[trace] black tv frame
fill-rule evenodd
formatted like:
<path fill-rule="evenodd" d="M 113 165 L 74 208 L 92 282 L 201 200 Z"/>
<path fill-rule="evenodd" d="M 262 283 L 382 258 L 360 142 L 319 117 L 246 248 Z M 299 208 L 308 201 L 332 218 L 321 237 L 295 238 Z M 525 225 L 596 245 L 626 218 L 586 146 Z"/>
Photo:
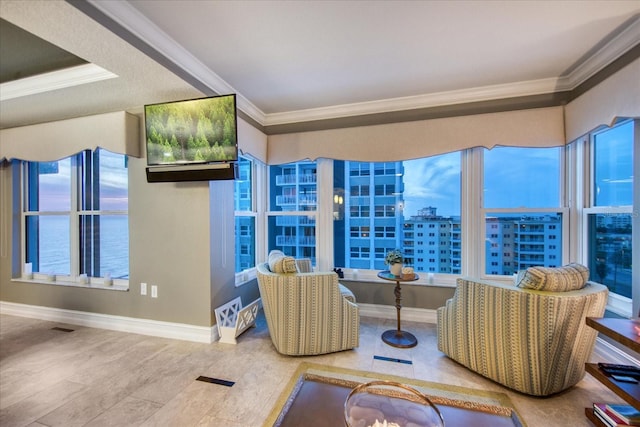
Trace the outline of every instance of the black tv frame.
<path fill-rule="evenodd" d="M 237 160 L 239 155 L 237 129 L 237 107 L 235 94 L 227 94 L 200 98 L 166 102 L 146 105 L 144 107 L 145 114 L 144 118 L 145 126 L 145 144 L 147 159 L 146 173 L 148 182 L 175 182 L 221 180 L 234 180 L 237 175 Z M 234 158 L 207 161 L 187 160 L 176 160 L 164 163 L 159 163 L 152 160 L 149 155 L 149 140 L 147 134 L 150 128 L 148 109 L 154 106 L 179 106 L 183 103 L 188 109 L 187 104 L 196 101 L 206 101 L 218 98 L 229 98 L 233 98 L 233 148 L 235 152 Z M 188 137 L 196 137 L 196 130 L 192 127 L 188 133 Z M 225 145 L 227 148 L 232 146 Z"/>
<path fill-rule="evenodd" d="M 180 166 L 169 165 L 167 166 L 155 166 L 146 168 L 147 182 L 151 183 L 164 182 L 208 181 L 217 180 L 234 180 L 237 176 L 237 162 L 228 162 L 230 163 L 210 164 L 195 164 Z"/>

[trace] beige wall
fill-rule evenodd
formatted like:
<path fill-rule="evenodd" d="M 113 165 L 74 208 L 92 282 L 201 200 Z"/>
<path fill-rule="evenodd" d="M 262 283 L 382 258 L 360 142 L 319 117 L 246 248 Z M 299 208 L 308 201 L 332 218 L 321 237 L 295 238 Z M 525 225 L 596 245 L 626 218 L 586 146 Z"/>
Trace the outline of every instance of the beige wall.
<path fill-rule="evenodd" d="M 11 280 L 12 275 L 18 277 L 20 273 L 18 248 L 15 255 L 17 260 L 12 268 L 14 252 L 11 248 L 14 232 L 20 235 L 21 231 L 12 227 L 12 192 L 11 167 L 4 163 L 0 171 L 2 189 L 0 255 L 0 300 L 10 302 L 72 310 L 211 327 L 216 321 L 212 310 L 239 295 L 245 304 L 259 297 L 257 283 L 253 281 L 236 289 L 234 283 L 233 181 L 170 183 L 147 183 L 145 171 L 146 159 L 129 158 L 130 292 L 29 283 Z M 432 309 L 439 307 L 453 294 L 454 288 L 404 286 L 403 291 L 403 306 Z M 395 306 L 392 285 L 377 283 L 345 282 L 361 303 Z M 140 282 L 158 286 L 158 299 L 140 295 Z"/>
<path fill-rule="evenodd" d="M 231 181 L 220 182 L 215 196 L 218 218 L 211 216 L 210 187 L 208 182 L 168 183 L 146 183 L 145 159 L 129 158 L 130 292 L 29 283 L 11 280 L 12 276 L 19 277 L 19 248 L 12 248 L 15 232 L 18 237 L 22 231 L 12 226 L 15 212 L 20 212 L 12 203 L 12 168 L 5 162 L 1 168 L 0 249 L 0 300 L 10 302 L 72 310 L 203 326 L 210 326 L 215 323 L 213 309 L 239 295 L 246 304 L 259 296 L 255 282 L 238 288 L 234 287 L 233 260 L 233 221 L 228 231 L 216 226 L 221 216 L 233 217 L 233 186 Z M 226 268 L 212 261 L 212 241 L 222 248 L 224 235 L 224 245 L 231 260 Z M 140 282 L 158 286 L 158 299 L 140 295 Z M 11 266 L 14 256 L 17 261 Z"/>
<path fill-rule="evenodd" d="M 146 183 L 146 159 L 130 159 L 129 164 L 130 285 L 130 311 L 127 316 L 206 326 L 210 325 L 210 289 L 215 284 L 210 284 L 209 213 L 209 188 L 207 182 L 171 183 Z M 140 282 L 158 286 L 158 299 L 139 295 Z"/>

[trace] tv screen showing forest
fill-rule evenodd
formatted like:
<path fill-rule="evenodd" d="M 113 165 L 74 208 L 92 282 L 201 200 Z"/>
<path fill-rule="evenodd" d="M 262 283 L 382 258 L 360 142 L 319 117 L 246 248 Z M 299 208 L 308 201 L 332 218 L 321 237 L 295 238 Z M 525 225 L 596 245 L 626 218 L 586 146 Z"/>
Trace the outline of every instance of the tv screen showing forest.
<path fill-rule="evenodd" d="M 145 105 L 145 121 L 147 145 L 147 165 L 162 165 L 237 161 L 237 127 L 235 94 L 205 98 L 149 105 Z"/>

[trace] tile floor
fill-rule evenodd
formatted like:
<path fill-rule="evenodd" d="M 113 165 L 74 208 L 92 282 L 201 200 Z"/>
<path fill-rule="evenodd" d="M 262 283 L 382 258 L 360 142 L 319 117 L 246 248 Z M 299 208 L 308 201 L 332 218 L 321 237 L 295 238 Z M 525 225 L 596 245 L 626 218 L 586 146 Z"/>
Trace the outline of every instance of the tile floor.
<path fill-rule="evenodd" d="M 111 331 L 5 315 L 0 315 L 0 427 L 39 426 L 207 426 L 250 427 L 261 426 L 300 362 L 306 361 L 507 393 L 528 426 L 590 426 L 583 409 L 595 401 L 620 401 L 612 393 L 587 374 L 577 386 L 552 398 L 534 398 L 510 391 L 456 364 L 436 349 L 436 325 L 427 323 L 405 322 L 402 327 L 418 336 L 419 346 L 409 349 L 397 349 L 384 344 L 380 338 L 382 332 L 395 327 L 395 320 L 361 317 L 361 346 L 355 350 L 313 357 L 287 357 L 278 354 L 272 346 L 262 312 L 255 326 L 241 336 L 237 345 L 213 343 L 204 344 Z M 225 379 L 236 383 L 231 387 L 194 380 L 200 376 Z M 621 363 L 597 345 L 593 360 Z M 409 364 L 374 359 L 374 355 L 413 361 Z M 73 329 L 66 332 L 55 327 Z"/>

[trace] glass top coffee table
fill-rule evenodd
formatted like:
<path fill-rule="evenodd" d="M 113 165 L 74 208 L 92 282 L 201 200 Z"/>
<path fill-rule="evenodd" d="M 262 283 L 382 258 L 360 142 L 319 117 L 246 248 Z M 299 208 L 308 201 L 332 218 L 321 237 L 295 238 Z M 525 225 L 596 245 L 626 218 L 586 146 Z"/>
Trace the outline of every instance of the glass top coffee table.
<path fill-rule="evenodd" d="M 278 427 L 312 427 L 345 426 L 345 405 L 349 395 L 355 387 L 372 381 L 383 380 L 404 384 L 416 389 L 427 396 L 437 408 L 445 422 L 446 427 L 522 427 L 524 423 L 506 394 L 430 382 L 371 372 L 360 371 L 303 362 L 294 374 L 263 425 Z"/>
<path fill-rule="evenodd" d="M 402 348 L 410 348 L 417 345 L 417 338 L 412 334 L 401 329 L 401 301 L 402 297 L 401 292 L 401 282 L 410 282 L 418 280 L 419 276 L 414 273 L 413 276 L 396 276 L 386 270 L 378 273 L 377 276 L 382 279 L 396 282 L 394 293 L 396 297 L 397 323 L 397 329 L 385 331 L 382 335 L 382 340 L 390 346 Z"/>

